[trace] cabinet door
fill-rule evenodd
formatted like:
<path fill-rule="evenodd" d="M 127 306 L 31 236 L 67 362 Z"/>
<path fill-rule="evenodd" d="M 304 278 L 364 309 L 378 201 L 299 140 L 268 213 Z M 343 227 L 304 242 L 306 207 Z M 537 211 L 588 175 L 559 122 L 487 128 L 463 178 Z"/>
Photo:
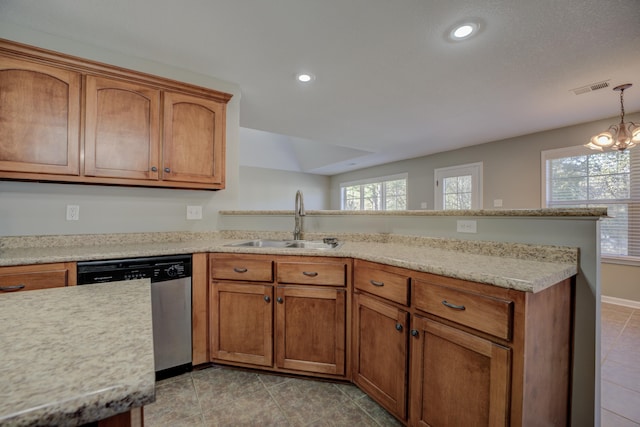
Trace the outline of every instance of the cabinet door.
<path fill-rule="evenodd" d="M 0 171 L 66 175 L 79 175 L 80 91 L 80 74 L 70 71 L 0 56 L 0 139 Z"/>
<path fill-rule="evenodd" d="M 511 350 L 481 338 L 445 325 L 414 315 L 412 331 L 411 370 L 411 425 L 436 427 L 457 426 L 507 426 L 509 409 L 511 358 Z"/>
<path fill-rule="evenodd" d="M 345 375 L 346 295 L 345 289 L 321 287 L 293 287 L 283 286 L 277 288 L 276 321 L 276 365 L 280 368 L 334 375 Z"/>
<path fill-rule="evenodd" d="M 212 282 L 210 311 L 211 315 L 211 356 L 213 361 L 220 360 L 251 364 L 263 366 L 272 366 L 273 343 L 273 308 L 272 303 L 273 287 L 269 285 L 263 285 L 236 283 Z"/>
<path fill-rule="evenodd" d="M 85 148 L 85 175 L 89 176 L 136 179 L 157 180 L 159 176 L 159 117 L 160 95 L 159 90 L 132 83 L 92 76 L 86 76 L 86 103 Z"/>
<path fill-rule="evenodd" d="M 406 420 L 407 412 L 406 399 L 407 387 L 408 339 L 408 316 L 407 312 L 363 294 L 355 293 L 354 298 L 353 341 L 354 339 L 353 363 L 354 383 L 399 418 Z"/>
<path fill-rule="evenodd" d="M 171 181 L 212 184 L 212 188 L 224 188 L 225 124 L 225 104 L 193 96 L 165 91 L 163 121 L 164 130 L 163 143 L 163 167 L 161 173 L 162 180 Z"/>

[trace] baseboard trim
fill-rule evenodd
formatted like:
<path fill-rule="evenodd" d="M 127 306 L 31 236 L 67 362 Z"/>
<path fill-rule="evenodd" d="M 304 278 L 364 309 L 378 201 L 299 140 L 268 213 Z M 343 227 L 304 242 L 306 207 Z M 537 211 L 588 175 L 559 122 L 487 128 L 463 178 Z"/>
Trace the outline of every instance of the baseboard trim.
<path fill-rule="evenodd" d="M 640 309 L 640 301 L 631 300 L 614 297 L 606 296 L 602 295 L 601 298 L 602 302 L 628 307 L 636 309 Z"/>

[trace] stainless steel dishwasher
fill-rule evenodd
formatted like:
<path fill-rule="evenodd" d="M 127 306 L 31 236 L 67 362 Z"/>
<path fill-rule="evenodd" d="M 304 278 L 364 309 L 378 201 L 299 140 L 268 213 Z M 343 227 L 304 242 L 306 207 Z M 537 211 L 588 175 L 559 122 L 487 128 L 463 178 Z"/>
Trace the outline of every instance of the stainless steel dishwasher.
<path fill-rule="evenodd" d="M 157 378 L 164 378 L 190 370 L 192 366 L 191 314 L 191 282 L 192 264 L 191 255 L 177 255 L 175 256 L 164 256 L 81 262 L 77 262 L 77 284 L 82 285 L 145 278 L 150 278 L 151 284 L 152 314 L 155 368 Z"/>

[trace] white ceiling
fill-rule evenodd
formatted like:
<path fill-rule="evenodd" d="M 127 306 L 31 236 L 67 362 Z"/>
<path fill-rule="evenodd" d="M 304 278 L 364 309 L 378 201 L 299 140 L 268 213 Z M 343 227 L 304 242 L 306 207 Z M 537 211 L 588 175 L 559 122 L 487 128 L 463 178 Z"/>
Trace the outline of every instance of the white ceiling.
<path fill-rule="evenodd" d="M 640 1 L 634 0 L 159 0 L 0 0 L 0 18 L 21 26 L 183 68 L 239 84 L 240 88 L 241 164 L 331 174 L 613 116 L 619 114 L 618 94 L 609 89 L 624 82 L 637 84 L 625 93 L 626 112 L 640 111 Z M 470 18 L 480 23 L 480 34 L 463 42 L 450 42 L 446 36 L 452 25 Z M 611 87 L 577 96 L 570 90 L 605 80 L 609 80 Z M 317 80 L 304 86 L 293 78 L 300 71 L 312 72 Z"/>

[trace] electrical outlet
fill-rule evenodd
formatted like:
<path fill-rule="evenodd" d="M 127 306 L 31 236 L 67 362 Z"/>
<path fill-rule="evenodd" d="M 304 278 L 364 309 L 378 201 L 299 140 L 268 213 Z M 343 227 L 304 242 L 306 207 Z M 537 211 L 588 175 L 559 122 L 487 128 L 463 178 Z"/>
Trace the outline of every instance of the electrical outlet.
<path fill-rule="evenodd" d="M 421 202 L 421 209 L 427 209 L 427 202 Z"/>
<path fill-rule="evenodd" d="M 477 233 L 477 224 L 475 220 L 458 220 L 457 223 L 457 232 L 466 233 Z"/>
<path fill-rule="evenodd" d="M 503 200 L 501 199 L 494 199 L 493 203 L 494 207 L 503 207 Z"/>
<path fill-rule="evenodd" d="M 69 221 L 75 221 L 79 220 L 79 209 L 80 209 L 79 205 L 67 205 L 66 208 L 66 220 Z"/>
<path fill-rule="evenodd" d="M 202 206 L 196 206 L 188 205 L 187 208 L 186 216 L 187 220 L 201 220 L 202 218 Z"/>

